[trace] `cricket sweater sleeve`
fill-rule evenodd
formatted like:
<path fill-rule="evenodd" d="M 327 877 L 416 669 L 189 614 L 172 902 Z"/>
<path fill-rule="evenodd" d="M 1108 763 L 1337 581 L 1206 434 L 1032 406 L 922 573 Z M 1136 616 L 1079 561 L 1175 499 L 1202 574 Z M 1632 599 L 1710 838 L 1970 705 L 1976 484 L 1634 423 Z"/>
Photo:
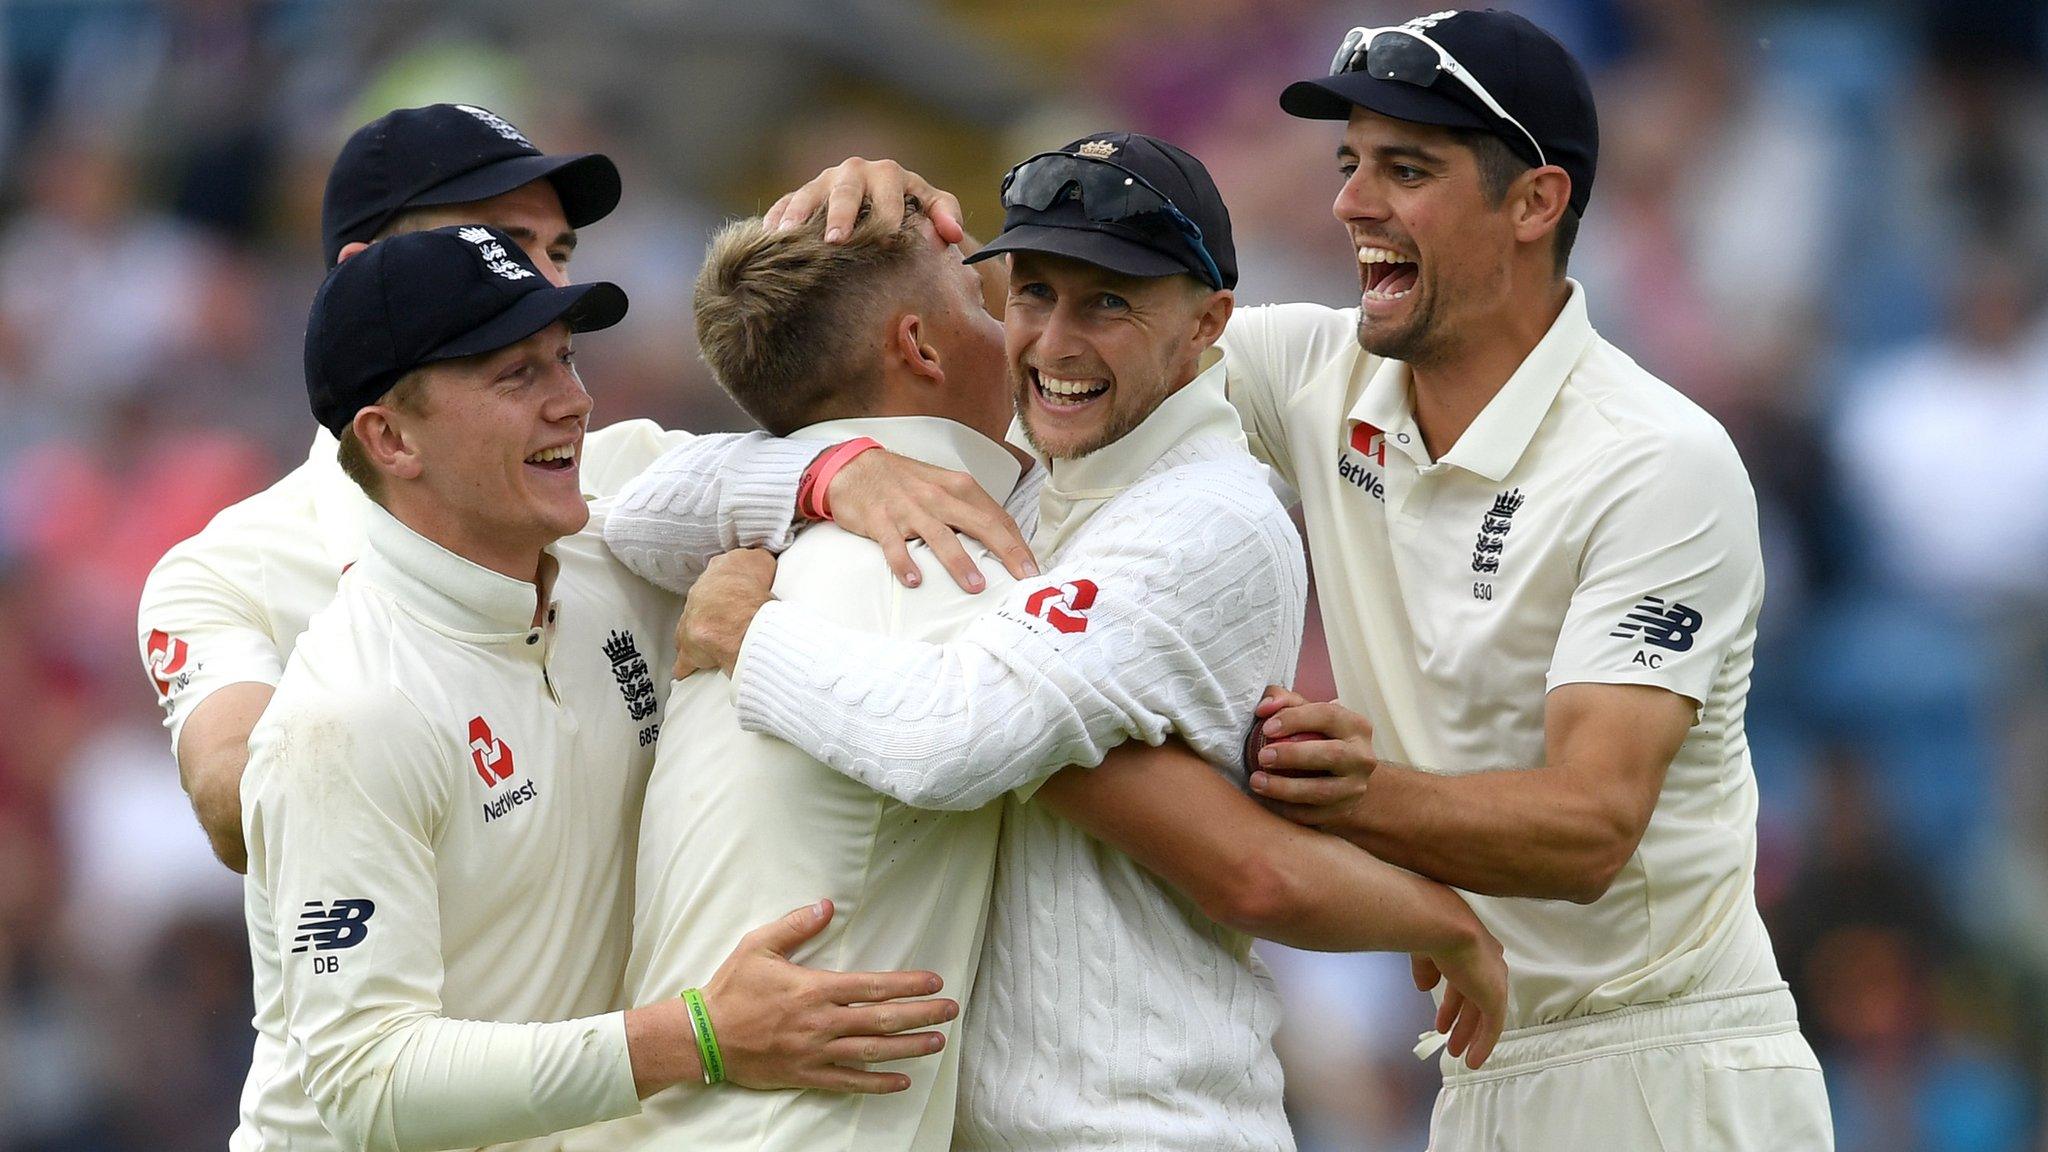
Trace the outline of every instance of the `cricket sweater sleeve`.
<path fill-rule="evenodd" d="M 382 1152 L 468 1147 L 524 1139 L 634 1113 L 638 1107 L 621 1012 L 549 1024 L 456 1020 L 441 1016 L 444 973 L 435 845 L 450 802 L 447 785 L 471 770 L 452 740 L 433 731 L 409 701 L 391 691 L 333 690 L 283 693 L 252 736 L 252 767 L 244 782 L 245 831 L 251 846 L 251 877 L 271 895 L 287 1030 L 304 1057 L 304 1087 L 329 1129 L 347 1146 Z"/>
<path fill-rule="evenodd" d="M 713 557 L 736 548 L 761 547 L 776 553 L 788 546 L 796 527 L 795 502 L 800 476 L 824 445 L 814 441 L 787 440 L 757 433 L 696 436 L 670 449 L 625 487 L 606 509 L 605 540 L 618 559 L 638 575 L 672 592 L 685 592 Z"/>
<path fill-rule="evenodd" d="M 1138 487 L 1100 513 L 1048 574 L 1018 583 L 953 641 L 940 644 L 890 639 L 834 625 L 795 605 L 770 602 L 757 616 L 742 648 L 734 680 L 742 727 L 782 738 L 841 772 L 903 803 L 926 808 L 973 809 L 1011 790 L 1027 793 L 1062 766 L 1097 764 L 1111 747 L 1133 737 L 1156 745 L 1175 732 L 1215 763 L 1235 765 L 1255 705 L 1267 683 L 1289 680 L 1300 640 L 1307 583 L 1298 538 L 1251 460 L 1241 466 L 1183 469 Z"/>

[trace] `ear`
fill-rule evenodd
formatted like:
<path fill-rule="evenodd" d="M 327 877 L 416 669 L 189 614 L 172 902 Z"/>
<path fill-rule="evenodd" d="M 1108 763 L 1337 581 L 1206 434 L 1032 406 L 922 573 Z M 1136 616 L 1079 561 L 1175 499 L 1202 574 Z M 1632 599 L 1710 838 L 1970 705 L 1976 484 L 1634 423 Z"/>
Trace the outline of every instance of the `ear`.
<path fill-rule="evenodd" d="M 1213 345 L 1223 333 L 1234 310 L 1234 294 L 1228 290 L 1217 290 L 1209 293 L 1202 302 L 1196 319 L 1197 325 L 1194 338 L 1198 354 Z"/>
<path fill-rule="evenodd" d="M 1518 242 L 1528 244 L 1545 241 L 1555 229 L 1569 205 L 1572 178 L 1561 168 L 1553 165 L 1532 170 L 1521 177 L 1523 185 L 1513 205 L 1515 237 Z"/>
<path fill-rule="evenodd" d="M 337 264 L 342 263 L 371 246 L 365 242 L 349 242 L 340 249 L 337 256 Z"/>
<path fill-rule="evenodd" d="M 912 311 L 897 317 L 891 332 L 891 351 L 910 373 L 934 385 L 943 385 L 945 377 L 938 350 L 927 341 L 929 335 L 920 316 Z"/>
<path fill-rule="evenodd" d="M 351 426 L 368 459 L 379 472 L 392 480 L 411 481 L 422 475 L 423 463 L 416 444 L 404 425 L 404 416 L 395 409 L 384 405 L 370 405 L 356 412 Z"/>

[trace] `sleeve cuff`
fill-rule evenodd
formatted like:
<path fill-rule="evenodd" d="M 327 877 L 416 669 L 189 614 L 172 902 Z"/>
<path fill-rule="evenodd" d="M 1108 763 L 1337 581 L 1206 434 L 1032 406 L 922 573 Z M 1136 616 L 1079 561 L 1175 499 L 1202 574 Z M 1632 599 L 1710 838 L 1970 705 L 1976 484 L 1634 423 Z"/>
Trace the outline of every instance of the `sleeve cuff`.
<path fill-rule="evenodd" d="M 728 493 L 723 511 L 742 547 L 762 547 L 778 552 L 789 544 L 796 527 L 796 496 L 802 474 L 823 447 L 818 442 L 762 437 L 733 455 L 727 477 Z"/>

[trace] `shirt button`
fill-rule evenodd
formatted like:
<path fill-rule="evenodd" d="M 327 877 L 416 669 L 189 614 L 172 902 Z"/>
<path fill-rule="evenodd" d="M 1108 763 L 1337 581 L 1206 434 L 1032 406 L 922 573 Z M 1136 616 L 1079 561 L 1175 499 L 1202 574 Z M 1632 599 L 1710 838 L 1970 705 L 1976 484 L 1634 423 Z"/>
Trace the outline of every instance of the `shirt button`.
<path fill-rule="evenodd" d="M 540 638 L 538 633 L 530 633 L 526 639 L 526 642 L 529 646 L 538 643 Z"/>

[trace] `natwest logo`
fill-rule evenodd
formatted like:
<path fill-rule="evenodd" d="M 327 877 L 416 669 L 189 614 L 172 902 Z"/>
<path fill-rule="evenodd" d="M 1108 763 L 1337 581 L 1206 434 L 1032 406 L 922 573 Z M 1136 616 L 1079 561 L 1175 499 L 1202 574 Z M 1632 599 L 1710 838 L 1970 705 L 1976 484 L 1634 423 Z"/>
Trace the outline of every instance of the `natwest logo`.
<path fill-rule="evenodd" d="M 498 784 L 512 777 L 515 770 L 514 757 L 510 747 L 494 736 L 488 723 L 479 715 L 469 722 L 468 734 L 473 763 L 479 776 L 487 786 L 495 788 Z"/>
<path fill-rule="evenodd" d="M 1384 467 L 1386 462 L 1385 431 L 1367 423 L 1361 422 L 1353 426 L 1350 440 L 1352 449 L 1362 456 L 1367 458 Z"/>
<path fill-rule="evenodd" d="M 185 641 L 172 636 L 161 630 L 151 630 L 148 642 L 148 668 L 160 698 L 168 698 L 173 688 L 173 679 L 186 668 L 190 650 Z"/>
<path fill-rule="evenodd" d="M 1029 615 L 1043 620 L 1062 633 L 1082 633 L 1088 626 L 1087 612 L 1097 599 L 1098 588 L 1091 580 L 1082 579 L 1036 590 L 1025 601 L 1025 610 Z"/>

